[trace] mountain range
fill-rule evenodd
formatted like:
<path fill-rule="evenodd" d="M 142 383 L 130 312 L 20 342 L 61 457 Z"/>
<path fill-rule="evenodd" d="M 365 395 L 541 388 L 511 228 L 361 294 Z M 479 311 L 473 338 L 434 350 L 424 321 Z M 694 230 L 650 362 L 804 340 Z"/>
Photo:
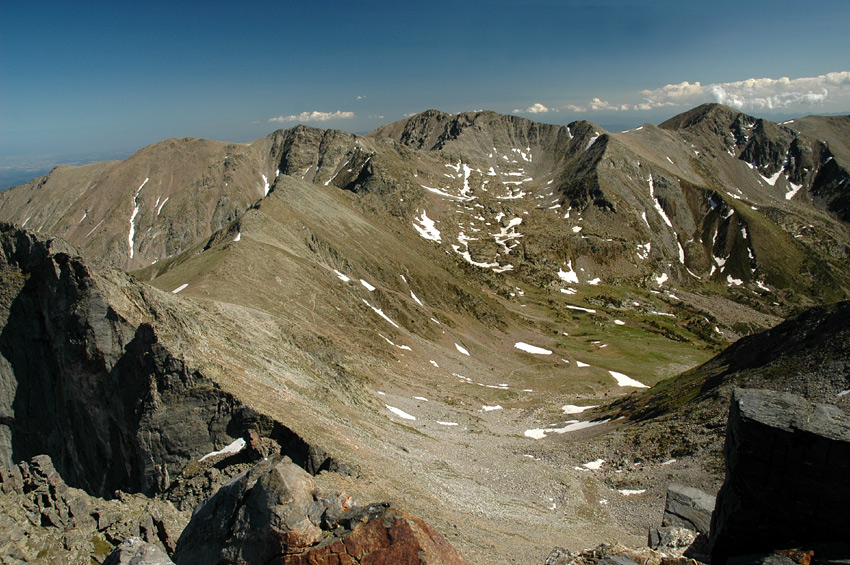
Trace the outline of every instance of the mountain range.
<path fill-rule="evenodd" d="M 705 488 L 718 486 L 718 424 L 730 355 L 703 365 L 730 343 L 795 315 L 828 317 L 809 308 L 846 300 L 850 291 L 850 116 L 806 117 L 777 125 L 719 105 L 703 105 L 662 123 L 615 134 L 583 120 L 559 127 L 489 112 L 450 114 L 430 110 L 362 135 L 298 126 L 243 144 L 185 138 L 162 141 L 120 161 L 53 169 L 47 175 L 0 193 L 4 259 L 0 460 L 4 466 L 47 452 L 68 484 L 107 498 L 117 491 L 138 492 L 188 505 L 200 497 L 182 482 L 201 456 L 229 445 L 251 429 L 283 446 L 294 461 L 364 499 L 396 499 L 430 521 L 473 562 L 523 562 L 558 545 L 581 548 L 613 539 L 638 543 L 669 477 Z M 745 338 L 729 350 L 739 360 L 777 346 L 779 332 L 766 339 Z M 817 393 L 838 402 L 845 387 L 838 375 Z M 831 350 L 811 357 L 845 363 L 847 352 Z M 696 414 L 707 414 L 696 436 L 685 430 Z M 590 422 L 579 414 L 602 404 Z"/>

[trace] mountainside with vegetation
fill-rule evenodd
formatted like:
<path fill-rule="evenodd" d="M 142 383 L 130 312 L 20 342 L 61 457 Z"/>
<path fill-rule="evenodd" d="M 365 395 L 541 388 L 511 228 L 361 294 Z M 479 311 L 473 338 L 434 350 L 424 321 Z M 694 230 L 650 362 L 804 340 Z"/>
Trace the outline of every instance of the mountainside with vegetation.
<path fill-rule="evenodd" d="M 363 135 L 296 126 L 245 145 L 193 139 L 167 140 L 142 149 L 125 161 L 56 168 L 45 176 L 1 193 L 2 289 L 0 455 L 7 466 L 46 452 L 67 484 L 107 498 L 116 490 L 140 492 L 190 507 L 241 467 L 214 473 L 198 461 L 253 431 L 262 445 L 281 452 L 361 500 L 395 500 L 429 521 L 473 563 L 542 561 L 554 544 L 579 550 L 612 539 L 640 544 L 671 478 L 706 488 L 718 483 L 717 466 L 699 449 L 716 445 L 723 393 L 744 369 L 780 366 L 801 375 L 777 387 L 815 381 L 789 343 L 799 343 L 810 360 L 846 359 L 842 351 L 831 355 L 832 334 L 815 343 L 782 328 L 743 340 L 710 362 L 728 343 L 773 326 L 792 314 L 850 297 L 850 227 L 847 213 L 850 124 L 846 118 L 809 117 L 778 125 L 717 105 L 705 105 L 664 122 L 614 134 L 585 121 L 558 127 L 485 111 L 452 115 L 430 110 Z M 835 307 L 810 311 L 811 325 L 840 318 Z M 830 399 L 845 389 L 837 377 L 821 388 Z M 613 400 L 614 404 L 586 419 L 580 413 Z M 690 433 L 695 417 L 707 431 Z"/>

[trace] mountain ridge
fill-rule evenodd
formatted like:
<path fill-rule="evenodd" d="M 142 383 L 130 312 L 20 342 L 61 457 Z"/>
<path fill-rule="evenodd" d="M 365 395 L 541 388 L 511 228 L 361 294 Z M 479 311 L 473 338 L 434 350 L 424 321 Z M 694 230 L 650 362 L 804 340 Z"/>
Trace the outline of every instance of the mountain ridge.
<path fill-rule="evenodd" d="M 793 311 L 850 296 L 848 226 L 829 206 L 843 195 L 841 185 L 820 184 L 846 170 L 834 159 L 798 178 L 804 160 L 785 161 L 794 139 L 820 147 L 785 126 L 763 124 L 727 108 L 707 108 L 689 127 L 715 127 L 709 137 L 649 125 L 614 134 L 587 122 L 553 126 L 489 112 L 450 115 L 431 110 L 363 136 L 302 126 L 279 130 L 246 145 L 175 138 L 142 150 L 126 161 L 58 171 L 0 195 L 0 217 L 43 230 L 31 238 L 66 238 L 86 270 L 107 273 L 99 290 L 135 333 L 147 322 L 164 349 L 238 401 L 279 424 L 365 480 L 334 472 L 329 479 L 372 501 L 392 495 L 432 522 L 473 560 L 528 559 L 543 539 L 568 538 L 578 547 L 625 535 L 642 539 L 645 513 L 663 492 L 654 485 L 637 502 L 616 491 L 641 489 L 639 473 L 614 484 L 606 474 L 571 472 L 602 456 L 591 448 L 561 449 L 615 426 L 574 429 L 576 409 L 599 405 L 645 386 L 677 387 L 669 378 L 703 364 L 728 342 L 774 325 Z M 645 462 L 648 469 L 666 473 L 669 441 Z M 228 432 L 208 444 L 192 440 L 191 458 L 236 438 Z M 674 472 L 711 484 L 693 457 Z M 8 272 L 8 295 L 18 297 L 24 277 Z M 831 135 L 841 138 L 842 120 L 832 120 Z M 812 191 L 839 197 L 814 199 Z"/>

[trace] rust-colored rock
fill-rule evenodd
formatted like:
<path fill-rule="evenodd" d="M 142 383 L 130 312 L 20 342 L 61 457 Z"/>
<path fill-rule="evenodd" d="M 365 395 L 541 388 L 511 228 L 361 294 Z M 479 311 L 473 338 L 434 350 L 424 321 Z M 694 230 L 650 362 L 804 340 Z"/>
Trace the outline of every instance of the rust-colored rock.
<path fill-rule="evenodd" d="M 452 547 L 447 540 L 424 521 L 388 504 L 375 504 L 366 508 L 358 521 L 352 520 L 350 531 L 335 535 L 309 551 L 299 554 L 282 556 L 272 563 L 276 565 L 389 565 L 421 564 L 438 565 L 464 565 L 468 562 Z"/>
<path fill-rule="evenodd" d="M 205 565 L 209 563 L 228 563 L 234 565 L 252 565 L 256 563 L 271 563 L 277 565 L 372 565 L 394 564 L 463 565 L 467 563 L 447 541 L 427 523 L 387 503 L 372 504 L 365 507 L 354 506 L 350 498 L 343 493 L 326 494 L 318 490 L 310 476 L 287 458 L 277 457 L 261 462 L 226 485 L 196 509 L 190 522 L 180 537 L 173 560 L 180 565 Z"/>

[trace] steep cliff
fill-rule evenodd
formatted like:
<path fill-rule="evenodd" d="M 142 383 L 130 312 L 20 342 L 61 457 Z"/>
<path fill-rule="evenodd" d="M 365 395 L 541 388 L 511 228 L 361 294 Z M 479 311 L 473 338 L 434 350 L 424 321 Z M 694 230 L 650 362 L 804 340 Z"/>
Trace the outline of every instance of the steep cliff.
<path fill-rule="evenodd" d="M 110 497 L 117 491 L 151 494 L 165 492 L 187 464 L 204 453 L 243 437 L 251 430 L 276 441 L 296 462 L 314 472 L 330 466 L 333 462 L 283 425 L 252 410 L 161 344 L 151 323 L 129 321 L 110 300 L 109 293 L 117 290 L 146 310 L 152 320 L 169 314 L 158 308 L 155 289 L 145 288 L 119 272 L 93 273 L 68 245 L 55 240 L 42 241 L 23 231 L 3 225 L 0 267 L 4 279 L 14 283 L 3 298 L 0 320 L 4 322 L 0 338 L 0 439 L 0 460 L 5 467 L 40 454 L 48 454 L 63 477 L 70 484 L 97 496 Z"/>

